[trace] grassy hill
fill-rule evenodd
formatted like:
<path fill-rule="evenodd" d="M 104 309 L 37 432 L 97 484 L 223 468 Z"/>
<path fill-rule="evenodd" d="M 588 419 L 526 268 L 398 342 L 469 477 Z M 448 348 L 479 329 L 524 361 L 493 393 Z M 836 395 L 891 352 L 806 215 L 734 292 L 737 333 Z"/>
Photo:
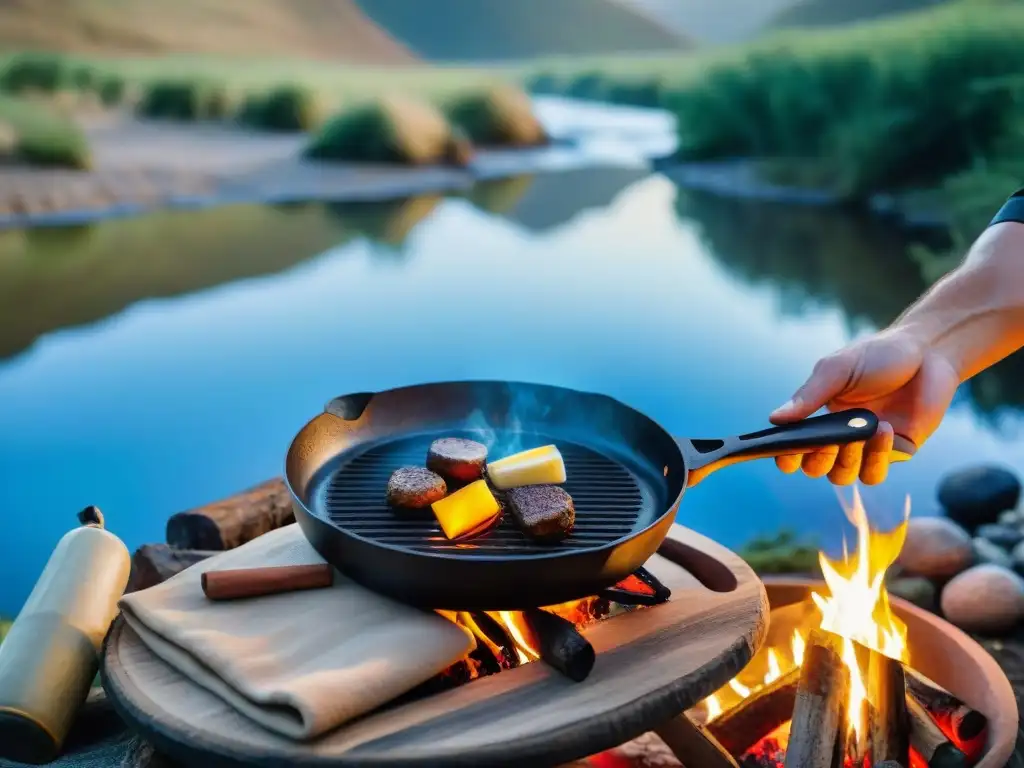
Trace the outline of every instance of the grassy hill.
<path fill-rule="evenodd" d="M 293 57 L 377 64 L 408 63 L 416 59 L 407 49 L 370 20 L 349 0 L 146 0 L 0 0 L 0 50 L 31 48 L 78 54 L 123 55 L 152 55 L 168 53 L 189 53 Z"/>
<path fill-rule="evenodd" d="M 612 0 L 355 0 L 368 17 L 423 58 L 433 60 L 494 62 L 554 55 L 589 55 L 625 52 L 680 50 L 690 46 L 688 40 L 646 15 Z"/>
<path fill-rule="evenodd" d="M 799 1 L 782 10 L 768 21 L 766 28 L 771 29 L 834 26 L 912 11 L 916 11 L 943 4 L 950 0 L 797 0 Z"/>
<path fill-rule="evenodd" d="M 678 34 L 690 36 L 703 43 L 717 44 L 741 42 L 751 37 L 776 14 L 792 6 L 795 0 L 718 0 L 712 3 L 705 0 L 614 0 L 622 5 L 636 10 L 647 15 Z M 841 0 L 826 0 L 826 2 L 837 2 Z"/>

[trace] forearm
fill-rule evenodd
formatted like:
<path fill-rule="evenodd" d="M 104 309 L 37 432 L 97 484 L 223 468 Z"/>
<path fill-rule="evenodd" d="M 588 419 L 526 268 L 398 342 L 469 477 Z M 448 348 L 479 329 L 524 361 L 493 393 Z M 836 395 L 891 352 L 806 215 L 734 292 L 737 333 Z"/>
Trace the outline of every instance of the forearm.
<path fill-rule="evenodd" d="M 940 280 L 893 323 L 892 327 L 913 334 L 947 359 L 957 371 L 962 382 L 1024 346 L 1024 223 L 1002 222 L 989 227 L 974 244 L 963 264 Z"/>

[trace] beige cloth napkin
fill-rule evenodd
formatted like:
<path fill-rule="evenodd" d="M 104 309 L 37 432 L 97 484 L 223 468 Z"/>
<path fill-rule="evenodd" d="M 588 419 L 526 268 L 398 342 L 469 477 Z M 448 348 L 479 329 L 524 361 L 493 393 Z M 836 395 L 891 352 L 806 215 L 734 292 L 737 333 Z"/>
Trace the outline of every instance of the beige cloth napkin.
<path fill-rule="evenodd" d="M 368 591 L 336 572 L 333 587 L 223 602 L 209 601 L 201 591 L 200 574 L 206 570 L 323 563 L 295 523 L 192 566 L 164 583 L 123 597 L 119 604 L 127 623 L 155 655 L 265 728 L 291 738 L 305 740 L 317 736 L 387 702 L 447 668 L 475 647 L 470 632 L 431 612 L 417 610 Z"/>

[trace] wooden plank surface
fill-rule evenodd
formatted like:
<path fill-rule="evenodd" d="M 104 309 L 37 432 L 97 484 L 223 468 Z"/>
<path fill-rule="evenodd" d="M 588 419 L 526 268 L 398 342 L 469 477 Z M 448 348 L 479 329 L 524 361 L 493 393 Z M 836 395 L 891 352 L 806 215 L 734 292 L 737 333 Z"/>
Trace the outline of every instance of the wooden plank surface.
<path fill-rule="evenodd" d="M 202 759 L 205 764 L 317 765 L 519 765 L 528 762 L 551 766 L 620 744 L 664 722 L 693 705 L 737 674 L 764 640 L 768 606 L 763 586 L 740 558 L 709 539 L 677 526 L 671 536 L 706 557 L 700 569 L 710 573 L 719 562 L 735 575 L 736 588 L 728 592 L 708 590 L 684 570 L 658 556 L 648 563 L 650 570 L 673 590 L 673 598 L 663 605 L 610 618 L 588 627 L 585 633 L 598 655 L 594 668 L 585 682 L 573 683 L 542 663 L 528 664 L 410 704 L 372 714 L 309 744 L 299 744 L 254 726 L 219 699 L 191 683 L 148 651 L 120 621 L 107 642 L 104 684 L 121 714 L 156 744 L 185 759 Z"/>

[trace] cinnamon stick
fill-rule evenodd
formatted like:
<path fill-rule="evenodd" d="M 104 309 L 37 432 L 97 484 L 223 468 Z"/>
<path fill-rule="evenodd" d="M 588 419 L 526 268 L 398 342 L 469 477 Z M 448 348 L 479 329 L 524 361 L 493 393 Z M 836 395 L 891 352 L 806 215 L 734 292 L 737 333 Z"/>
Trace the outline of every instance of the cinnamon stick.
<path fill-rule="evenodd" d="M 794 668 L 738 703 L 707 724 L 705 728 L 719 743 L 733 755 L 741 755 L 790 719 L 793 714 L 801 673 L 799 668 Z"/>
<path fill-rule="evenodd" d="M 907 702 L 910 724 L 910 744 L 921 756 L 926 761 L 928 768 L 969 768 L 971 762 L 967 756 L 950 741 L 933 720 L 925 708 L 912 696 L 907 696 Z"/>
<path fill-rule="evenodd" d="M 333 568 L 328 564 L 319 564 L 205 571 L 201 576 L 202 590 L 209 600 L 227 600 L 267 595 L 284 592 L 327 587 L 333 583 Z"/>
<path fill-rule="evenodd" d="M 661 738 L 683 765 L 698 768 L 739 768 L 738 764 L 727 749 L 716 740 L 706 729 L 696 726 L 685 713 L 678 716 L 656 730 L 657 735 Z"/>
<path fill-rule="evenodd" d="M 814 630 L 808 638 L 795 701 L 784 768 L 836 768 L 842 765 L 844 740 L 840 735 L 844 726 L 849 686 L 849 677 L 842 660 L 842 639 L 835 635 L 821 630 Z"/>

